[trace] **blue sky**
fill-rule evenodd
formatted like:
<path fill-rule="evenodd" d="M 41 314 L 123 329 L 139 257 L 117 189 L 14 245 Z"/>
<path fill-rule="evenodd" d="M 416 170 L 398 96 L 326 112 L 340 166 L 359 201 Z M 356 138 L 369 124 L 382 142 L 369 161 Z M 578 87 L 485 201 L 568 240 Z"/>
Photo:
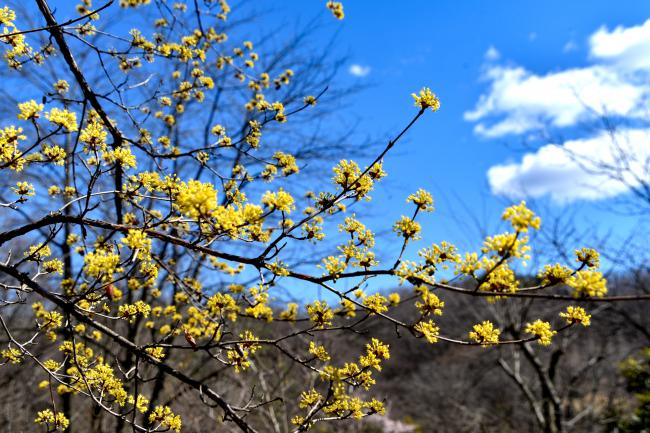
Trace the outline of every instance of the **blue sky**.
<path fill-rule="evenodd" d="M 421 246 L 447 238 L 464 249 L 475 248 L 481 242 L 473 220 L 492 232 L 498 230 L 500 211 L 511 202 L 526 198 L 535 210 L 556 215 L 574 212 L 579 225 L 596 226 L 604 233 L 610 230 L 621 238 L 641 222 L 637 217 L 620 216 L 610 211 L 615 200 L 626 197 L 626 187 L 576 169 L 575 164 L 562 166 L 562 142 L 536 139 L 541 130 L 565 138 L 567 148 L 582 156 L 597 155 L 607 161 L 609 145 L 596 131 L 586 131 L 582 124 L 589 121 L 582 103 L 598 108 L 605 106 L 621 120 L 629 120 L 629 148 L 647 168 L 646 158 L 650 158 L 650 135 L 644 103 L 650 95 L 650 17 L 649 1 L 618 1 L 614 7 L 609 0 L 576 1 L 482 0 L 396 2 L 360 0 L 344 0 L 346 19 L 337 22 L 325 8 L 325 0 L 256 0 L 243 3 L 245 7 L 271 11 L 256 34 L 242 35 L 254 40 L 270 29 L 282 26 L 290 31 L 318 16 L 321 23 L 310 36 L 316 45 L 325 45 L 336 35 L 335 48 L 350 59 L 330 86 L 333 90 L 357 83 L 368 86 L 341 109 L 340 118 L 359 120 L 359 131 L 384 143 L 408 122 L 417 110 L 410 95 L 426 85 L 441 97 L 441 111 L 424 116 L 384 161 L 389 176 L 373 195 L 375 199 L 369 206 L 371 227 L 377 231 L 388 228 L 406 209 L 405 198 L 420 186 L 434 193 L 437 212 L 422 219 L 424 238 Z M 66 11 L 68 2 L 52 1 Z M 127 28 L 133 23 L 123 22 L 117 25 Z M 645 179 L 648 173 L 634 173 Z"/>
<path fill-rule="evenodd" d="M 442 109 L 423 118 L 385 161 L 389 177 L 377 194 L 372 208 L 380 222 L 397 219 L 405 197 L 420 186 L 432 191 L 437 200 L 438 214 L 423 220 L 426 243 L 448 238 L 470 247 L 468 229 L 455 223 L 452 212 L 466 219 L 468 212 L 495 230 L 500 210 L 512 200 L 526 197 L 554 214 L 575 211 L 582 224 L 596 224 L 623 237 L 639 219 L 617 216 L 608 211 L 613 199 L 625 198 L 625 188 L 586 174 L 545 165 L 548 152 L 540 154 L 537 150 L 550 142 L 535 139 L 525 149 L 522 143 L 544 129 L 561 135 L 589 154 L 594 146 L 603 145 L 595 134 L 580 127 L 588 118 L 579 108 L 581 99 L 598 107 L 611 103 L 621 119 L 645 120 L 624 99 L 641 102 L 649 93 L 643 81 L 649 65 L 620 66 L 631 52 L 617 53 L 617 47 L 626 46 L 650 56 L 650 24 L 642 26 L 650 16 L 650 3 L 643 1 L 583 1 L 412 1 L 408 2 L 344 1 L 346 19 L 332 23 L 314 36 L 326 40 L 338 30 L 338 48 L 349 53 L 349 65 L 339 78 L 342 83 L 356 82 L 370 84 L 342 114 L 361 120 L 361 128 L 373 136 L 388 136 L 400 129 L 414 113 L 410 93 L 428 85 L 440 96 Z M 295 13 L 305 20 L 322 12 L 323 2 L 292 1 L 277 6 L 282 18 Z M 566 86 L 585 86 L 576 102 L 568 101 Z M 646 128 L 633 141 L 644 148 Z M 526 153 L 533 167 L 527 170 L 520 165 Z M 548 126 L 535 125 L 539 116 L 549 122 Z M 524 100 L 513 105 L 512 94 Z"/>

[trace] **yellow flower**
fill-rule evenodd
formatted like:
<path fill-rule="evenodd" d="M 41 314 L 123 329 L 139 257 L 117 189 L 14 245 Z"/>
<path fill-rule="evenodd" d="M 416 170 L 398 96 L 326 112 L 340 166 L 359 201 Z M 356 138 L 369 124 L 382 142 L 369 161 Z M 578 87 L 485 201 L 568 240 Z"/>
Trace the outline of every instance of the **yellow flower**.
<path fill-rule="evenodd" d="M 217 192 L 211 183 L 206 183 L 196 180 L 190 180 L 187 184 L 181 183 L 179 187 L 179 191 L 176 197 L 176 205 L 181 213 L 192 218 L 198 219 L 199 217 L 206 218 L 210 217 L 217 208 Z"/>
<path fill-rule="evenodd" d="M 539 229 L 541 224 L 541 219 L 534 214 L 531 210 L 526 207 L 525 201 L 523 201 L 518 205 L 514 205 L 506 209 L 502 215 L 502 219 L 510 222 L 515 230 L 518 231 L 527 232 L 529 228 Z"/>
<path fill-rule="evenodd" d="M 383 343 L 379 340 L 375 338 L 372 338 L 370 344 L 369 342 L 366 346 L 367 355 L 376 357 L 378 359 L 382 358 L 386 360 L 390 358 L 389 345 Z"/>
<path fill-rule="evenodd" d="M 493 324 L 489 321 L 482 322 L 473 326 L 473 331 L 469 331 L 469 337 L 476 342 L 484 345 L 495 344 L 499 342 L 500 329 L 495 329 Z"/>
<path fill-rule="evenodd" d="M 309 408 L 313 406 L 317 403 L 321 401 L 322 395 L 312 388 L 312 389 L 307 392 L 303 392 L 300 399 L 299 406 L 301 408 Z"/>
<path fill-rule="evenodd" d="M 309 353 L 313 355 L 318 359 L 325 362 L 330 360 L 331 358 L 324 346 L 320 345 L 316 345 L 312 340 L 309 344 Z"/>
<path fill-rule="evenodd" d="M 70 86 L 66 80 L 60 79 L 53 85 L 54 88 L 58 93 L 63 94 L 68 92 Z"/>
<path fill-rule="evenodd" d="M 393 224 L 393 229 L 398 235 L 402 237 L 407 241 L 412 240 L 416 240 L 420 239 L 420 234 L 421 228 L 420 224 L 409 217 L 403 215 L 398 221 Z"/>
<path fill-rule="evenodd" d="M 343 6 L 341 2 L 328 1 L 325 6 L 331 11 L 333 15 L 336 19 L 341 20 L 343 19 L 345 15 L 344 16 Z"/>
<path fill-rule="evenodd" d="M 486 280 L 482 282 L 479 288 L 482 291 L 498 293 L 513 293 L 517 292 L 519 286 L 519 282 L 516 278 L 513 270 L 504 264 L 493 270 L 489 274 Z"/>
<path fill-rule="evenodd" d="M 69 132 L 73 132 L 78 130 L 77 119 L 75 112 L 71 112 L 66 109 L 53 108 L 46 116 L 50 121 L 50 122 L 63 127 Z"/>
<path fill-rule="evenodd" d="M 149 417 L 149 421 L 153 424 L 159 423 L 169 429 L 179 433 L 182 425 L 180 415 L 174 415 L 170 408 L 167 406 L 157 406 L 151 413 Z"/>
<path fill-rule="evenodd" d="M 4 358 L 7 362 L 9 362 L 13 364 L 20 364 L 22 360 L 22 352 L 18 349 L 11 347 L 10 348 L 0 351 L 0 357 Z"/>
<path fill-rule="evenodd" d="M 439 327 L 432 321 L 430 320 L 426 322 L 419 322 L 415 325 L 414 329 L 419 332 L 422 333 L 429 343 L 435 343 L 438 341 Z"/>
<path fill-rule="evenodd" d="M 438 110 L 440 106 L 439 98 L 427 87 L 425 87 L 420 90 L 419 95 L 414 93 L 413 92 L 412 96 L 415 100 L 415 105 L 423 110 L 429 108 L 434 112 Z"/>
<path fill-rule="evenodd" d="M 391 306 L 395 306 L 399 304 L 401 299 L 400 295 L 399 294 L 394 292 L 389 294 L 388 299 Z"/>
<path fill-rule="evenodd" d="M 568 306 L 566 312 L 561 312 L 559 315 L 567 320 L 567 324 L 573 324 L 577 323 L 581 324 L 586 327 L 590 325 L 590 321 L 591 315 L 587 314 L 585 310 L 581 307 L 577 306 Z"/>
<path fill-rule="evenodd" d="M 572 270 L 566 267 L 559 264 L 551 265 L 546 264 L 544 268 L 538 275 L 541 280 L 542 285 L 551 285 L 564 283 L 570 278 L 572 274 Z"/>
<path fill-rule="evenodd" d="M 295 206 L 293 197 L 288 193 L 281 189 L 276 192 L 267 191 L 263 196 L 261 200 L 263 204 L 267 206 L 273 210 L 276 210 L 289 213 L 295 210 Z"/>
<path fill-rule="evenodd" d="M 22 198 L 25 197 L 34 196 L 35 194 L 35 190 L 32 184 L 27 182 L 17 182 L 16 186 L 11 189 L 18 195 Z"/>
<path fill-rule="evenodd" d="M 346 262 L 338 257 L 334 256 L 329 256 L 322 260 L 327 274 L 332 276 L 337 277 L 346 270 L 347 266 Z"/>
<path fill-rule="evenodd" d="M 51 428 L 55 430 L 64 431 L 69 427 L 69 421 L 62 412 L 57 412 L 56 414 L 49 409 L 38 412 L 35 419 L 35 423 L 40 424 L 47 424 Z"/>
<path fill-rule="evenodd" d="M 331 325 L 334 314 L 332 310 L 325 301 L 315 301 L 315 302 L 307 306 L 307 311 L 309 315 L 310 319 L 317 327 L 322 328 L 326 326 Z"/>
<path fill-rule="evenodd" d="M 539 319 L 534 322 L 526 324 L 525 332 L 532 334 L 536 336 L 540 345 L 547 346 L 551 344 L 551 338 L 558 332 L 553 330 L 552 329 L 550 323 Z"/>
<path fill-rule="evenodd" d="M 377 293 L 367 297 L 363 300 L 363 305 L 367 307 L 371 315 L 375 314 L 379 314 L 384 312 L 388 310 L 387 303 L 388 305 L 388 301 L 385 297 L 378 293 Z"/>
<path fill-rule="evenodd" d="M 419 309 L 422 316 L 435 315 L 442 315 L 442 309 L 444 306 L 444 302 L 439 299 L 436 295 L 432 293 L 424 286 L 423 289 L 421 300 L 415 303 L 415 306 Z"/>
<path fill-rule="evenodd" d="M 42 151 L 49 161 L 57 165 L 63 165 L 66 157 L 66 153 L 64 149 L 59 146 L 55 145 L 56 146 L 50 146 L 45 143 L 42 147 Z"/>
<path fill-rule="evenodd" d="M 107 133 L 104 129 L 103 125 L 97 121 L 93 121 L 88 124 L 81 132 L 79 136 L 79 140 L 87 145 L 84 148 L 84 152 L 88 152 L 90 150 L 99 150 L 104 151 L 106 147 L 105 141 L 107 137 Z"/>
<path fill-rule="evenodd" d="M 44 108 L 43 104 L 36 103 L 33 99 L 26 102 L 18 104 L 19 111 L 21 112 L 17 115 L 18 119 L 25 120 L 33 119 L 37 119 Z"/>
<path fill-rule="evenodd" d="M 576 274 L 568 279 L 567 284 L 574 289 L 574 297 L 603 297 L 607 292 L 607 281 L 603 276 L 601 272 L 593 271 L 578 271 Z"/>
<path fill-rule="evenodd" d="M 281 320 L 294 321 L 297 319 L 298 309 L 298 304 L 294 303 L 290 303 L 288 304 L 287 305 L 287 309 L 281 312 L 279 316 Z"/>
<path fill-rule="evenodd" d="M 7 164 L 12 169 L 16 171 L 21 171 L 26 161 L 18 147 L 19 141 L 24 140 L 28 137 L 22 134 L 23 130 L 22 128 L 17 128 L 13 126 L 11 126 L 0 129 L 0 162 Z"/>
<path fill-rule="evenodd" d="M 430 212 L 434 210 L 433 203 L 433 198 L 430 193 L 422 189 L 418 189 L 414 194 L 409 195 L 406 201 L 411 202 L 415 204 L 419 210 L 423 211 Z"/>
<path fill-rule="evenodd" d="M 132 153 L 129 147 L 119 147 L 108 152 L 103 153 L 102 157 L 108 164 L 119 163 L 122 167 L 127 168 L 135 168 L 137 164 L 136 157 Z"/>
<path fill-rule="evenodd" d="M 576 261 L 585 265 L 590 268 L 598 268 L 600 264 L 600 256 L 598 252 L 594 249 L 590 248 L 584 248 L 575 251 Z"/>

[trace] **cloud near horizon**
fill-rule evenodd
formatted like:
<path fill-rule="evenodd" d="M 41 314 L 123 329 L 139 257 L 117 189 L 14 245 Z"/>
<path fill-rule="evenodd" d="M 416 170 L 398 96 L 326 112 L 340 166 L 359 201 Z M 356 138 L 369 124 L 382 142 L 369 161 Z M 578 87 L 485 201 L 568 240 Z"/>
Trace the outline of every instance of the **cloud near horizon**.
<path fill-rule="evenodd" d="M 646 100 L 650 97 L 650 19 L 640 25 L 631 27 L 599 28 L 589 38 L 589 65 L 540 74 L 534 73 L 521 66 L 506 66 L 492 63 L 487 64 L 483 78 L 489 83 L 487 91 L 481 95 L 474 108 L 464 114 L 466 120 L 475 124 L 474 131 L 477 135 L 492 138 L 524 134 L 549 128 L 569 128 L 600 115 L 647 120 Z M 516 198 L 549 196 L 554 201 L 564 203 L 580 200 L 601 200 L 625 193 L 642 181 L 648 180 L 646 171 L 650 157 L 650 129 L 627 129 L 616 133 L 614 138 L 630 153 L 633 163 L 623 180 L 615 180 L 599 171 L 590 162 L 616 167 L 617 161 L 612 137 L 604 133 L 582 136 L 560 144 L 547 144 L 535 151 L 525 154 L 521 161 L 492 166 L 487 173 L 492 193 Z"/>
<path fill-rule="evenodd" d="M 650 181 L 650 129 L 629 129 L 617 131 L 617 141 L 615 145 L 607 131 L 592 137 L 566 141 L 562 145 L 552 144 L 545 145 L 533 153 L 526 154 L 520 162 L 501 164 L 493 166 L 486 172 L 492 193 L 514 199 L 533 198 L 548 196 L 556 203 L 564 204 L 579 200 L 593 201 L 614 197 Z M 624 161 L 618 156 L 621 149 L 628 157 Z M 621 180 L 614 180 L 618 175 Z"/>

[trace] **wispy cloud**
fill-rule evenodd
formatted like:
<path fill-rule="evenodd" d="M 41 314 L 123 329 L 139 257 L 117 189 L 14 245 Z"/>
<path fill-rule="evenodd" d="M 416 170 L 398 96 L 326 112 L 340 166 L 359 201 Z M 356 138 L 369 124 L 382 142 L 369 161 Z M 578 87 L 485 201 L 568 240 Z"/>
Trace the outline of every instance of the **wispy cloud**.
<path fill-rule="evenodd" d="M 371 71 L 371 69 L 369 66 L 365 66 L 358 64 L 353 64 L 349 67 L 348 71 L 350 74 L 356 77 L 364 77 L 368 75 Z"/>
<path fill-rule="evenodd" d="M 500 56 L 500 52 L 493 46 L 490 46 L 486 51 L 484 55 L 484 58 L 488 61 L 495 61 L 499 59 L 501 55 Z"/>
<path fill-rule="evenodd" d="M 578 49 L 578 46 L 575 41 L 571 40 L 567 42 L 566 42 L 564 46 L 563 47 L 563 52 L 567 53 L 575 51 Z"/>
<path fill-rule="evenodd" d="M 588 38 L 590 65 L 540 74 L 531 72 L 523 66 L 488 63 L 483 78 L 488 84 L 487 90 L 479 99 L 473 109 L 465 113 L 465 119 L 475 123 L 474 130 L 478 135 L 492 138 L 526 133 L 547 128 L 561 129 L 573 127 L 600 114 L 638 120 L 648 120 L 644 107 L 650 97 L 650 19 L 641 25 L 629 27 L 599 28 Z M 584 132 L 573 140 L 558 144 L 546 144 L 536 151 L 526 154 L 520 161 L 494 166 L 487 173 L 493 193 L 515 197 L 531 197 L 551 196 L 555 201 L 566 202 L 580 199 L 593 200 L 611 197 L 626 192 L 640 181 L 650 180 L 646 169 L 650 154 L 650 130 L 631 129 L 618 132 L 614 138 L 605 134 L 591 134 Z M 617 159 L 616 146 L 626 143 L 624 151 L 633 159 L 621 180 L 613 180 L 595 166 L 589 169 L 589 164 L 597 161 L 600 167 L 616 167 Z M 564 52 L 574 50 L 575 42 L 565 46 Z M 573 135 L 579 132 L 572 128 Z"/>

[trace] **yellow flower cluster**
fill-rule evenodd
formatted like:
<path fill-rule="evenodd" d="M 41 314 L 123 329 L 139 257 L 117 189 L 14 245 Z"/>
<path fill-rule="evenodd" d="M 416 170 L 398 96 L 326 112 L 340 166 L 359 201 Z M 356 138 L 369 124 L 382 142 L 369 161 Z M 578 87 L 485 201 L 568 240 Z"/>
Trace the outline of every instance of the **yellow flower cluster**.
<path fill-rule="evenodd" d="M 271 209 L 283 212 L 290 213 L 295 210 L 295 206 L 293 197 L 287 192 L 281 189 L 276 192 L 267 191 L 263 196 L 261 202 L 265 205 Z"/>
<path fill-rule="evenodd" d="M 9 349 L 4 349 L 0 351 L 0 356 L 4 359 L 3 363 L 8 362 L 12 364 L 21 364 L 23 355 L 19 349 L 11 347 L 7 348 Z"/>
<path fill-rule="evenodd" d="M 150 258 L 151 244 L 152 246 L 151 240 L 144 231 L 131 229 L 128 232 L 127 236 L 122 239 L 122 243 L 123 243 L 136 253 L 136 256 L 138 256 L 144 260 L 148 260 Z"/>
<path fill-rule="evenodd" d="M 38 103 L 33 99 L 23 103 L 19 103 L 18 106 L 20 113 L 17 115 L 18 119 L 24 120 L 37 119 L 44 108 L 44 105 Z"/>
<path fill-rule="evenodd" d="M 598 268 L 600 265 L 600 257 L 599 253 L 595 250 L 591 248 L 584 248 L 575 251 L 576 261 L 585 265 L 590 268 Z"/>
<path fill-rule="evenodd" d="M 85 267 L 84 268 L 85 272 L 90 276 L 96 278 L 101 278 L 102 281 L 110 281 L 115 273 L 123 271 L 121 267 L 119 267 L 120 260 L 120 256 L 106 249 L 99 249 L 99 250 L 86 254 L 84 258 Z"/>
<path fill-rule="evenodd" d="M 347 263 L 338 257 L 334 256 L 329 256 L 321 260 L 322 261 L 327 275 L 331 275 L 337 278 L 345 271 L 347 267 Z"/>
<path fill-rule="evenodd" d="M 281 320 L 290 321 L 294 321 L 297 319 L 298 311 L 298 304 L 294 303 L 288 303 L 286 309 L 280 313 L 279 317 Z"/>
<path fill-rule="evenodd" d="M 319 328 L 323 328 L 327 326 L 331 325 L 334 314 L 332 310 L 325 301 L 315 301 L 307 306 L 307 312 L 311 321 Z"/>
<path fill-rule="evenodd" d="M 369 311 L 371 315 L 383 313 L 388 311 L 388 299 L 382 295 L 377 293 L 370 296 L 368 296 L 363 300 L 363 304 Z"/>
<path fill-rule="evenodd" d="M 414 329 L 422 334 L 426 339 L 430 343 L 435 343 L 438 341 L 439 331 L 439 327 L 432 321 L 430 320 L 426 322 L 422 321 L 417 323 L 414 327 Z"/>
<path fill-rule="evenodd" d="M 551 265 L 547 264 L 544 268 L 538 275 L 541 280 L 542 285 L 549 286 L 553 285 L 558 284 L 566 283 L 573 274 L 572 270 L 562 265 L 558 264 Z"/>
<path fill-rule="evenodd" d="M 376 338 L 372 338 L 370 343 L 366 344 L 366 355 L 360 357 L 359 362 L 360 365 L 365 368 L 374 368 L 378 371 L 381 371 L 381 361 L 382 359 L 386 360 L 390 358 L 389 346 L 383 343 Z"/>
<path fill-rule="evenodd" d="M 326 4 L 326 6 L 332 13 L 336 19 L 341 20 L 345 17 L 344 16 L 343 6 L 341 2 L 329 1 Z"/>
<path fill-rule="evenodd" d="M 553 330 L 550 323 L 537 319 L 535 322 L 526 324 L 525 332 L 532 334 L 537 338 L 537 340 L 540 345 L 547 346 L 551 344 L 551 338 L 558 332 Z"/>
<path fill-rule="evenodd" d="M 411 218 L 406 216 L 402 216 L 399 220 L 395 222 L 393 226 L 393 230 L 400 236 L 404 238 L 406 242 L 412 240 L 416 240 L 420 239 L 420 234 L 421 228 L 420 224 Z"/>
<path fill-rule="evenodd" d="M 333 182 L 345 192 L 352 192 L 354 197 L 358 200 L 364 198 L 369 199 L 368 195 L 374 186 L 374 182 L 386 176 L 381 163 L 376 163 L 362 175 L 362 172 L 357 163 L 351 160 L 341 160 L 338 165 L 333 168 L 334 175 Z"/>
<path fill-rule="evenodd" d="M 79 137 L 80 142 L 84 143 L 84 152 L 97 151 L 106 151 L 106 145 L 107 133 L 102 124 L 98 121 L 92 121 L 87 124 L 87 126 L 81 130 Z"/>
<path fill-rule="evenodd" d="M 567 280 L 567 284 L 574 289 L 574 297 L 602 297 L 606 295 L 607 291 L 607 281 L 603 276 L 601 272 L 595 271 L 590 271 L 579 271 Z"/>
<path fill-rule="evenodd" d="M 52 108 L 49 113 L 46 114 L 46 118 L 52 123 L 60 126 L 64 128 L 69 132 L 73 132 L 78 130 L 77 117 L 75 112 L 68 111 L 67 109 Z"/>
<path fill-rule="evenodd" d="M 211 315 L 218 318 L 226 318 L 232 321 L 236 321 L 240 309 L 233 297 L 228 294 L 216 293 L 208 299 L 207 304 L 210 316 Z"/>
<path fill-rule="evenodd" d="M 493 253 L 500 257 L 507 257 L 522 258 L 529 261 L 530 257 L 528 254 L 531 248 L 528 244 L 528 236 L 520 237 L 518 233 L 504 233 L 493 236 L 487 236 L 481 251 L 486 254 Z"/>
<path fill-rule="evenodd" d="M 131 151 L 130 147 L 118 147 L 107 152 L 103 152 L 102 157 L 104 161 L 108 164 L 113 164 L 117 163 L 126 168 L 135 168 L 137 164 L 136 158 Z"/>
<path fill-rule="evenodd" d="M 473 325 L 473 331 L 469 331 L 469 338 L 478 343 L 485 346 L 492 344 L 497 344 L 499 341 L 500 330 L 493 325 L 490 321 L 485 321 L 478 324 Z"/>
<path fill-rule="evenodd" d="M 415 305 L 418 309 L 424 318 L 425 317 L 431 315 L 442 315 L 442 309 L 444 306 L 444 302 L 439 299 L 438 296 L 430 292 L 426 286 L 420 286 L 418 291 L 421 293 L 421 300 L 417 301 Z"/>
<path fill-rule="evenodd" d="M 428 192 L 422 189 L 418 189 L 414 194 L 409 195 L 406 201 L 408 202 L 414 203 L 417 207 L 419 211 L 431 212 L 434 210 L 433 203 L 433 199 L 432 195 Z"/>
<path fill-rule="evenodd" d="M 486 279 L 480 284 L 479 289 L 483 291 L 495 293 L 516 293 L 519 286 L 519 282 L 516 278 L 514 271 L 505 264 L 503 264 L 489 272 Z M 497 295 L 496 299 L 500 299 Z"/>
<path fill-rule="evenodd" d="M 419 251 L 418 254 L 425 262 L 426 266 L 436 269 L 437 265 L 442 264 L 443 269 L 447 269 L 448 267 L 447 263 L 456 263 L 460 262 L 460 257 L 457 252 L 457 248 L 452 244 L 445 241 L 441 241 L 440 245 L 434 244 L 429 248 L 425 248 Z"/>
<path fill-rule="evenodd" d="M 59 165 L 63 165 L 65 161 L 66 155 L 67 157 L 65 150 L 59 146 L 56 145 L 52 146 L 45 144 L 43 144 L 42 148 L 42 152 L 48 160 L 54 164 Z"/>
<path fill-rule="evenodd" d="M 28 182 L 17 182 L 15 187 L 12 188 L 15 194 L 19 195 L 23 201 L 25 197 L 34 196 L 35 194 L 35 190 L 32 184 Z"/>
<path fill-rule="evenodd" d="M 522 201 L 520 204 L 511 206 L 505 210 L 502 215 L 502 219 L 510 222 L 512 226 L 516 231 L 527 232 L 530 227 L 536 230 L 540 229 L 541 219 L 534 214 L 531 210 L 527 208 L 525 201 Z"/>
<path fill-rule="evenodd" d="M 160 426 L 164 427 L 175 432 L 180 433 L 182 424 L 180 415 L 175 415 L 168 406 L 156 406 L 154 410 L 150 413 L 149 417 L 149 421 L 158 428 Z M 149 2 L 145 0 L 146 4 Z"/>
<path fill-rule="evenodd" d="M 0 129 L 0 162 L 8 165 L 8 167 L 16 171 L 21 171 L 26 161 L 18 147 L 19 142 L 28 138 L 22 134 L 23 130 L 22 128 L 17 128 L 13 126 L 10 126 Z"/>
<path fill-rule="evenodd" d="M 119 306 L 119 316 L 126 319 L 130 319 L 134 320 L 137 315 L 140 315 L 144 317 L 148 317 L 151 311 L 151 306 L 143 301 L 139 300 L 132 304 L 124 304 Z"/>
<path fill-rule="evenodd" d="M 415 101 L 415 105 L 422 110 L 429 108 L 433 111 L 437 111 L 440 107 L 440 102 L 438 98 L 428 87 L 425 87 L 420 90 L 419 94 L 413 93 L 412 96 Z"/>
<path fill-rule="evenodd" d="M 6 36 L 0 40 L 10 47 L 5 52 L 4 57 L 10 67 L 14 69 L 19 70 L 29 57 L 33 59 L 35 63 L 39 64 L 43 62 L 43 56 L 39 53 L 33 54 L 32 49 L 25 41 L 25 37 L 14 23 L 16 16 L 15 12 L 5 5 L 0 10 L 0 24 L 2 27 L 2 34 Z"/>
<path fill-rule="evenodd" d="M 314 341 L 310 341 L 309 346 L 309 353 L 313 355 L 319 360 L 325 362 L 330 361 L 331 357 L 323 345 L 318 345 L 313 342 Z"/>
<path fill-rule="evenodd" d="M 56 340 L 57 336 L 55 331 L 62 326 L 63 320 L 63 315 L 55 310 L 49 311 L 44 307 L 43 302 L 36 302 L 31 305 L 40 330 L 46 331 L 48 338 L 52 341 Z"/>
<path fill-rule="evenodd" d="M 254 354 L 261 346 L 255 342 L 259 339 L 250 332 L 247 329 L 244 333 L 240 334 L 240 338 L 242 341 L 238 343 L 236 348 L 227 350 L 227 357 L 229 361 L 237 373 L 245 370 L 250 366 L 250 355 Z"/>
<path fill-rule="evenodd" d="M 578 323 L 586 327 L 590 326 L 591 315 L 587 314 L 583 307 L 575 306 L 568 306 L 565 312 L 559 313 L 560 317 L 565 318 L 568 324 L 573 324 Z"/>
<path fill-rule="evenodd" d="M 217 208 L 217 193 L 214 187 L 211 183 L 206 183 L 196 180 L 191 180 L 186 183 L 183 182 L 179 184 L 178 192 L 176 198 L 175 204 L 181 213 L 187 216 L 195 219 L 211 217 Z"/>
<path fill-rule="evenodd" d="M 55 413 L 48 409 L 38 412 L 36 417 L 34 421 L 38 424 L 44 424 L 48 426 L 48 432 L 49 431 L 53 430 L 64 431 L 69 427 L 69 421 L 62 412 L 57 412 Z"/>

